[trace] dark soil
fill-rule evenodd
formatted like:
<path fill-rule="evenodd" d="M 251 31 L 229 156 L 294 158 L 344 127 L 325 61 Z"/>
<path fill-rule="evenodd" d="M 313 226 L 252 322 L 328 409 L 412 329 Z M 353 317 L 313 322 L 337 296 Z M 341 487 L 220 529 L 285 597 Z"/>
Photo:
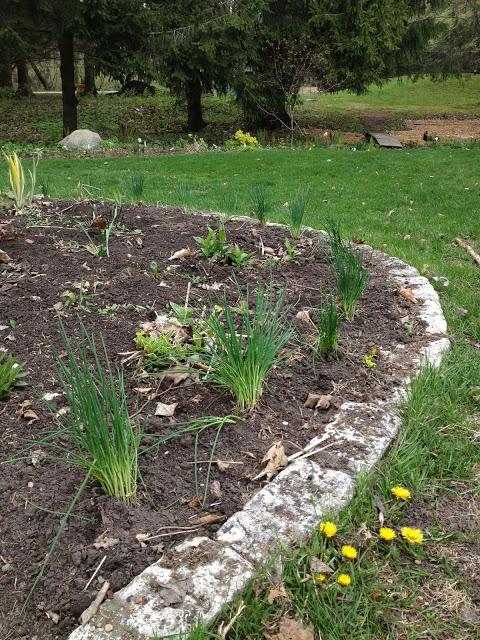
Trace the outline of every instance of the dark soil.
<path fill-rule="evenodd" d="M 56 378 L 52 348 L 63 349 L 58 331 L 58 311 L 69 335 L 79 335 L 79 314 L 90 333 L 104 336 L 111 361 L 119 365 L 124 353 L 135 349 L 133 340 L 142 322 L 170 312 L 169 301 L 183 305 L 190 284 L 189 305 L 210 305 L 209 294 L 201 285 L 224 282 L 230 305 L 239 306 L 233 275 L 244 289 L 273 280 L 275 285 L 287 287 L 286 302 L 296 329 L 295 352 L 269 375 L 259 408 L 251 415 L 223 428 L 214 458 L 233 463 L 224 471 L 214 464 L 205 508 L 198 504 L 194 479 L 194 436 L 183 436 L 141 457 L 141 473 L 157 509 L 153 508 L 142 487 L 133 508 L 103 494 L 96 479 L 90 479 L 73 512 L 65 528 L 43 575 L 23 615 L 21 609 L 63 519 L 85 475 L 78 466 L 42 459 L 46 447 L 35 446 L 26 460 L 0 465 L 1 512 L 0 517 L 0 634 L 1 640 L 66 638 L 104 580 L 108 579 L 114 592 L 159 558 L 163 548 L 191 535 L 181 527 L 197 527 L 196 534 L 211 535 L 263 485 L 253 480 L 266 449 L 282 439 L 287 455 L 297 452 L 325 427 L 343 401 L 366 402 L 385 398 L 404 377 L 410 358 L 424 342 L 422 323 L 415 317 L 415 306 L 397 294 L 395 282 L 388 278 L 379 256 L 372 256 L 369 290 L 361 297 L 355 321 L 341 325 L 340 353 L 312 361 L 312 325 L 296 319 L 297 312 L 317 305 L 322 291 L 334 285 L 316 234 L 308 232 L 297 244 L 299 253 L 294 261 L 273 261 L 261 254 L 262 243 L 278 255 L 285 244 L 286 229 L 273 226 L 265 230 L 249 219 L 226 223 L 227 240 L 256 255 L 251 266 L 236 268 L 200 257 L 193 236 L 206 236 L 207 225 L 217 226 L 217 222 L 170 207 L 123 206 L 110 242 L 110 256 L 101 259 L 85 250 L 86 237 L 75 221 L 91 224 L 92 202 L 43 202 L 22 216 L 4 212 L 0 220 L 0 244 L 12 262 L 0 265 L 0 346 L 26 364 L 28 386 L 14 391 L 9 399 L 0 405 L 3 462 L 24 447 L 19 438 L 38 438 L 40 433 L 57 425 L 40 396 L 61 390 Z M 212 387 L 196 373 L 181 383 L 159 377 L 139 380 L 133 367 L 126 368 L 126 380 L 131 393 L 132 414 L 136 405 L 135 387 L 151 387 L 153 402 L 179 403 L 173 419 L 149 415 L 146 433 L 176 432 L 179 422 L 206 415 L 223 416 L 235 411 L 231 395 Z M 64 291 L 78 292 L 81 280 L 97 296 L 84 300 L 84 308 L 65 306 Z M 332 394 L 330 409 L 314 411 L 303 406 L 309 393 Z M 197 459 L 208 460 L 213 442 L 213 433 L 203 433 Z M 385 354 L 399 344 L 406 346 L 400 362 L 391 362 Z M 136 534 L 170 534 L 142 546 Z M 169 260 L 173 253 L 189 246 L 194 253 L 183 260 Z M 198 464 L 200 491 L 205 489 L 206 463 Z M 97 213 L 109 220 L 111 205 L 96 203 Z M 377 349 L 376 366 L 368 368 L 363 357 Z M 88 588 L 84 588 L 105 555 L 103 566 Z M 52 401 L 59 410 L 66 405 L 61 394 Z M 149 263 L 157 262 L 159 278 L 155 278 Z M 211 525 L 200 518 L 212 515 Z"/>

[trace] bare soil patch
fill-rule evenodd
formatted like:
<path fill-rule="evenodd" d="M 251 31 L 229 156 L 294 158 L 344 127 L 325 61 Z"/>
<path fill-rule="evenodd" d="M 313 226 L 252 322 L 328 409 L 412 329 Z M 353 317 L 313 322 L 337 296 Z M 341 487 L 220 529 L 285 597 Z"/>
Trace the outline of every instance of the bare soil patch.
<path fill-rule="evenodd" d="M 69 336 L 79 335 L 78 314 L 91 334 L 104 336 L 111 362 L 121 364 L 122 353 L 135 349 L 133 340 L 142 323 L 171 312 L 170 303 L 184 304 L 188 285 L 191 304 L 200 309 L 214 302 L 205 287 L 219 282 L 226 288 L 229 305 L 238 306 L 239 298 L 233 275 L 244 290 L 272 280 L 276 288 L 287 287 L 286 303 L 292 307 L 288 313 L 297 330 L 286 365 L 271 372 L 257 411 L 222 429 L 214 457 L 230 465 L 213 465 L 207 501 L 202 509 L 197 499 L 194 478 L 194 436 L 173 440 L 141 457 L 141 472 L 155 505 L 155 509 L 140 486 L 137 503 L 133 508 L 103 494 L 96 480 L 91 478 L 77 503 L 37 589 L 23 614 L 21 608 L 50 548 L 61 521 L 85 476 L 81 468 L 61 462 L 42 460 L 45 451 L 32 450 L 24 461 L 0 465 L 1 510 L 0 515 L 0 634 L 1 640 L 66 638 L 106 579 L 115 592 L 162 555 L 163 549 L 189 535 L 181 527 L 195 528 L 195 534 L 212 535 L 225 519 L 241 508 L 263 484 L 253 478 L 259 471 L 263 455 L 274 442 L 282 440 L 287 456 L 298 451 L 323 430 L 343 401 L 365 402 L 385 398 L 404 378 L 414 355 L 425 341 L 422 322 L 416 318 L 415 305 L 399 296 L 378 254 L 372 257 L 369 289 L 360 299 L 355 321 L 340 326 L 340 352 L 314 361 L 308 342 L 313 339 L 312 326 L 295 319 L 300 310 L 317 306 L 322 292 L 334 284 L 316 233 L 308 232 L 296 243 L 298 254 L 293 261 L 274 260 L 262 254 L 261 247 L 270 247 L 277 258 L 285 246 L 286 229 L 274 225 L 265 229 L 246 219 L 226 223 L 227 240 L 256 255 L 253 264 L 238 268 L 204 259 L 198 254 L 193 236 L 206 236 L 208 225 L 216 227 L 217 221 L 170 207 L 123 206 L 110 242 L 110 257 L 99 258 L 86 251 L 86 237 L 76 222 L 92 223 L 92 202 L 43 202 L 27 215 L 1 214 L 0 222 L 6 234 L 1 246 L 12 262 L 0 265 L 0 347 L 26 363 L 28 387 L 14 391 L 9 400 L 0 404 L 0 431 L 2 435 L 2 463 L 25 446 L 18 438 L 38 438 L 43 431 L 57 428 L 54 418 L 40 398 L 45 393 L 62 393 L 56 377 L 52 347 L 62 350 L 57 321 L 59 311 Z M 137 402 L 133 387 L 151 387 L 152 408 L 157 402 L 178 403 L 173 419 L 149 414 L 146 433 L 169 433 L 177 430 L 179 422 L 206 415 L 225 416 L 235 411 L 232 397 L 206 383 L 195 371 L 182 383 L 159 377 L 137 379 L 132 368 L 125 369 L 133 413 Z M 97 294 L 84 300 L 84 308 L 65 306 L 65 290 L 78 293 L 82 279 L 87 294 Z M 332 395 L 328 408 L 314 411 L 303 406 L 309 393 Z M 199 442 L 198 461 L 209 460 L 214 435 L 206 431 Z M 206 463 L 198 463 L 199 491 L 206 489 Z M 96 213 L 108 221 L 112 205 L 96 202 Z M 181 260 L 170 260 L 173 253 L 189 246 L 193 254 Z M 142 546 L 137 534 L 160 535 L 170 534 Z M 364 357 L 376 349 L 375 366 L 367 367 Z M 61 394 L 53 399 L 58 410 L 66 405 Z M 103 566 L 89 586 L 85 587 L 102 559 Z M 387 356 L 399 346 L 400 356 L 394 360 Z M 155 279 L 150 263 L 156 261 L 159 277 Z M 24 412 L 26 401 L 33 414 Z"/>

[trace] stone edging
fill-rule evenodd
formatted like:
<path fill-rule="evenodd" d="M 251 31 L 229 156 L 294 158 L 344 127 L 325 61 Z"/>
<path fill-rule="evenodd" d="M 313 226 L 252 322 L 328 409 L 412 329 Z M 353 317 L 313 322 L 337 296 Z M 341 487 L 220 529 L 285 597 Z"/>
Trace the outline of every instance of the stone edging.
<path fill-rule="evenodd" d="M 163 636 L 180 633 L 199 617 L 206 621 L 218 615 L 224 605 L 231 602 L 254 574 L 254 567 L 279 541 L 286 542 L 292 537 L 306 537 L 316 527 L 322 514 L 339 511 L 347 504 L 355 489 L 355 475 L 360 471 L 369 472 L 386 451 L 398 433 L 401 422 L 393 409 L 404 392 L 404 388 L 398 388 L 387 401 L 366 404 L 347 402 L 342 405 L 335 420 L 326 426 L 326 434 L 311 441 L 319 444 L 328 438 L 330 442 L 348 444 L 349 454 L 342 453 L 346 447 L 339 447 L 335 457 L 317 460 L 302 459 L 293 463 L 259 491 L 241 510 L 230 517 L 216 533 L 216 540 L 198 537 L 180 544 L 169 555 L 168 561 L 162 559 L 146 569 L 101 606 L 95 616 L 84 627 L 79 627 L 69 636 L 69 640 L 148 640 L 154 635 Z M 417 270 L 398 259 L 384 256 L 384 264 L 399 285 L 411 288 L 415 297 L 425 302 L 416 308 L 417 314 L 426 324 L 425 334 L 432 336 L 432 341 L 420 350 L 415 361 L 415 371 L 425 359 L 437 367 L 450 344 L 446 336 L 447 326 L 437 293 L 425 277 L 420 276 Z"/>

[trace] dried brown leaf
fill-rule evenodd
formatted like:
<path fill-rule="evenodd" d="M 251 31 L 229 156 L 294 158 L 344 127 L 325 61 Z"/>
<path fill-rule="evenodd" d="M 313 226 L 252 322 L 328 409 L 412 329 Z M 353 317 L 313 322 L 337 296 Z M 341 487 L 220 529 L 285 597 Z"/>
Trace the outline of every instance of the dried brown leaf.
<path fill-rule="evenodd" d="M 311 557 L 309 563 L 312 574 L 329 574 L 333 573 L 333 569 L 327 564 L 318 558 L 316 557 Z"/>
<path fill-rule="evenodd" d="M 398 290 L 398 294 L 404 298 L 415 304 L 418 304 L 418 301 L 414 296 L 411 288 L 402 287 Z"/>
<path fill-rule="evenodd" d="M 264 471 L 255 478 L 265 475 L 269 481 L 288 465 L 288 460 L 285 454 L 284 448 L 281 442 L 276 442 L 268 449 L 261 462 L 261 465 L 266 465 Z"/>
<path fill-rule="evenodd" d="M 278 588 L 274 588 L 270 589 L 267 599 L 269 604 L 272 604 L 274 600 L 278 598 L 282 598 L 289 599 L 288 595 L 283 584 L 279 584 Z"/>
<path fill-rule="evenodd" d="M 179 403 L 166 404 L 159 401 L 156 406 L 155 413 L 156 416 L 171 417 L 174 415 L 175 410 Z"/>

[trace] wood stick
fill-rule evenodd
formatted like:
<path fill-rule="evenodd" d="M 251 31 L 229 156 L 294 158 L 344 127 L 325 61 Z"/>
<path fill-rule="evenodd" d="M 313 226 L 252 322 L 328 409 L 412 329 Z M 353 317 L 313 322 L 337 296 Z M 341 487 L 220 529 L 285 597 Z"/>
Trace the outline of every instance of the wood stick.
<path fill-rule="evenodd" d="M 465 249 L 469 255 L 471 255 L 475 262 L 480 265 L 480 255 L 474 252 L 472 248 L 458 237 L 455 237 L 455 243 Z"/>
<path fill-rule="evenodd" d="M 95 599 L 89 606 L 81 615 L 79 620 L 82 626 L 86 625 L 95 614 L 98 610 L 100 605 L 104 599 L 109 588 L 110 584 L 107 580 L 102 586 L 97 595 Z"/>

